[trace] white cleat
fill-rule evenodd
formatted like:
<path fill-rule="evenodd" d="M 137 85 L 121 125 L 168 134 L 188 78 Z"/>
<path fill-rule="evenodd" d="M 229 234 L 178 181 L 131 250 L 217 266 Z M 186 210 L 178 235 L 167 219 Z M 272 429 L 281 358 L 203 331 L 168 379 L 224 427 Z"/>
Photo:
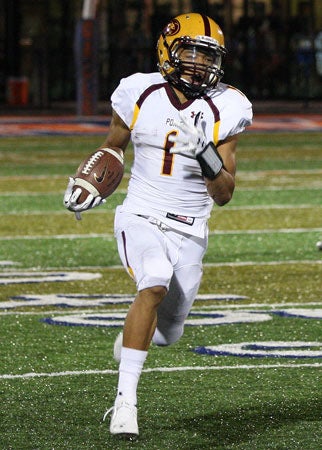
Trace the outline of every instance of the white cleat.
<path fill-rule="evenodd" d="M 112 408 L 106 411 L 104 415 L 103 420 L 104 421 L 109 413 L 113 413 L 112 414 L 110 425 L 110 433 L 113 435 L 118 435 L 126 437 L 129 439 L 134 438 L 139 435 L 138 425 L 137 420 L 137 407 L 134 405 L 129 403 L 124 400 L 117 400 Z"/>
<path fill-rule="evenodd" d="M 115 341 L 114 346 L 113 354 L 115 361 L 117 361 L 119 363 L 121 359 L 121 352 L 123 341 L 123 334 L 124 333 L 120 332 L 117 337 Z"/>

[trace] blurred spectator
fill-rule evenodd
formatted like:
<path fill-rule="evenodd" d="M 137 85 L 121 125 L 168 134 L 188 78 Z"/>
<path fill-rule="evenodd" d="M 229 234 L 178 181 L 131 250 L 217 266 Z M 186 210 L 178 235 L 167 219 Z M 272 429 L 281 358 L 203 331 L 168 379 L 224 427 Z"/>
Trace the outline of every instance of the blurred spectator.
<path fill-rule="evenodd" d="M 322 76 L 322 31 L 320 31 L 315 38 L 314 42 L 316 61 L 316 70 L 318 75 L 321 76 Z"/>

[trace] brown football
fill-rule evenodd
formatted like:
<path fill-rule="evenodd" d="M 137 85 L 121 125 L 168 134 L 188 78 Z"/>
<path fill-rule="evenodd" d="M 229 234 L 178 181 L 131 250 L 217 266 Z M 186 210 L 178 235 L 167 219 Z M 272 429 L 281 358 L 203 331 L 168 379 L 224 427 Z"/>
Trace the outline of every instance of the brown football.
<path fill-rule="evenodd" d="M 86 200 L 87 196 L 91 193 L 95 196 L 99 195 L 104 199 L 113 193 L 120 183 L 124 173 L 123 156 L 123 151 L 117 147 L 111 147 L 98 149 L 83 161 L 78 168 L 75 175 L 75 184 L 72 191 L 74 191 L 78 188 L 82 188 L 82 192 L 78 199 L 77 203 L 81 203 Z"/>

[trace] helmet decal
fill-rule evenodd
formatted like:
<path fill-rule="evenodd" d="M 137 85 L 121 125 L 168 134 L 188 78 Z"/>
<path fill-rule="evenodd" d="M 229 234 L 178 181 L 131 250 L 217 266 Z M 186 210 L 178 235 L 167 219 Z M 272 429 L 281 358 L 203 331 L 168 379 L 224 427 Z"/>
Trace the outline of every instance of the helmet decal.
<path fill-rule="evenodd" d="M 179 22 L 175 17 L 166 27 L 164 30 L 163 34 L 166 36 L 172 36 L 178 33 L 179 32 L 181 27 Z"/>

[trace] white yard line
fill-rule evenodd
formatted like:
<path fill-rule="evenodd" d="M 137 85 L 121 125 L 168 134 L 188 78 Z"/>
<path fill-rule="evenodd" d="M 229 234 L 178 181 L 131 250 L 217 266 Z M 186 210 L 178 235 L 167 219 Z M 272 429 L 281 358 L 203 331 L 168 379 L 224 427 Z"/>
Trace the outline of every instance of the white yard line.
<path fill-rule="evenodd" d="M 216 230 L 209 233 L 209 235 L 218 235 L 241 234 L 262 234 L 285 233 L 297 233 L 318 232 L 322 232 L 322 227 L 317 227 L 319 228 L 288 228 L 268 229 L 264 229 L 242 230 Z"/>
<path fill-rule="evenodd" d="M 280 209 L 291 210 L 321 208 L 321 205 L 309 204 L 300 204 L 296 205 L 284 204 L 272 204 L 270 205 L 248 205 L 232 206 L 228 206 L 225 208 L 225 212 L 233 211 L 246 210 L 259 210 Z M 8 212 L 2 213 L 7 216 L 14 215 L 22 215 L 26 216 L 51 214 L 58 215 L 71 215 L 63 208 L 58 211 L 45 211 L 41 210 L 25 211 L 18 211 Z M 90 211 L 89 214 L 93 215 L 100 214 L 115 213 L 115 209 L 108 210 L 103 207 L 94 211 Z M 213 213 L 216 214 L 216 209 Z M 319 193 L 321 190 L 319 188 Z"/>
<path fill-rule="evenodd" d="M 36 196 L 59 195 L 63 196 L 63 191 L 58 190 L 42 192 L 44 191 L 23 191 L 25 192 L 8 190 L 1 192 L 1 196 L 16 197 L 31 197 Z M 291 186 L 284 186 L 283 189 L 289 191 L 309 191 L 311 192 L 315 190 L 319 192 L 321 188 L 318 186 L 307 187 L 305 186 Z M 281 186 L 264 186 L 260 187 L 262 192 L 280 192 L 282 188 Z M 245 187 L 239 187 L 238 185 L 237 192 L 249 192 L 256 191 L 259 189 L 253 186 Z M 116 193 L 121 194 L 127 194 L 127 188 L 118 188 Z M 23 175 L 22 177 L 17 177 L 20 183 L 24 179 Z M 2 177 L 0 175 L 0 182 Z M 54 176 L 50 178 L 55 178 Z"/>
<path fill-rule="evenodd" d="M 283 261 L 266 261 L 268 262 L 262 261 L 250 261 L 238 262 L 206 263 L 203 264 L 204 267 L 221 267 L 225 266 L 232 267 L 255 266 L 270 266 L 281 265 L 306 264 L 310 265 L 311 264 L 322 264 L 322 260 L 287 260 Z"/>
<path fill-rule="evenodd" d="M 8 236 L 0 237 L 0 241 L 15 240 L 48 240 L 53 239 L 51 240 L 70 239 L 82 239 L 101 238 L 105 238 L 110 239 L 114 238 L 114 234 L 102 233 L 91 233 L 87 234 L 73 234 L 51 235 L 42 235 L 20 236 Z"/>
<path fill-rule="evenodd" d="M 88 234 L 72 234 L 50 235 L 29 235 L 20 236 L 22 235 L 12 236 L 4 236 L 0 237 L 0 241 L 21 240 L 45 240 L 76 239 L 86 239 L 97 238 L 114 239 L 114 233 L 90 233 Z M 210 236 L 217 235 L 232 235 L 239 234 L 237 235 L 247 234 L 245 235 L 258 234 L 291 233 L 299 233 L 322 232 L 322 227 L 315 228 L 289 228 L 267 229 L 239 230 L 216 230 L 209 233 Z"/>
<path fill-rule="evenodd" d="M 159 373 L 185 371 L 210 371 L 217 370 L 215 371 L 232 370 L 248 370 L 252 369 L 259 370 L 268 369 L 313 368 L 322 368 L 322 363 L 296 364 L 292 363 L 290 364 L 269 364 L 247 365 L 217 366 L 193 366 L 171 367 L 166 367 L 148 368 L 143 370 L 144 373 L 161 372 Z M 110 369 L 98 370 L 74 371 L 53 372 L 45 373 L 36 373 L 36 372 L 21 374 L 0 374 L 0 379 L 8 380 L 9 379 L 25 379 L 42 378 L 46 377 L 51 378 L 56 377 L 90 375 L 116 375 L 119 371 Z"/>
<path fill-rule="evenodd" d="M 322 265 L 322 260 L 285 260 L 283 261 L 279 260 L 277 261 L 255 261 L 233 262 L 206 263 L 203 264 L 204 267 L 227 267 L 268 266 L 293 265 Z M 124 270 L 124 267 L 121 265 L 115 265 L 111 266 L 88 266 L 66 267 L 49 267 L 43 270 L 43 274 L 49 273 L 52 271 L 68 272 L 78 270 L 78 271 L 89 270 L 100 270 L 104 269 L 113 270 Z M 12 269 L 5 266 L 1 267 L 1 260 L 0 262 L 0 269 L 5 269 L 7 274 L 9 275 L 12 273 Z M 10 267 L 14 267 L 15 271 L 20 270 L 16 267 L 17 265 L 14 261 L 10 261 Z M 28 269 L 23 269 L 21 270 L 25 271 Z"/>
<path fill-rule="evenodd" d="M 229 206 L 229 205 L 225 208 L 225 212 L 233 211 L 246 210 L 268 210 L 272 209 L 273 210 L 278 209 L 289 210 L 296 209 L 294 210 L 303 209 L 313 209 L 321 208 L 321 205 L 307 204 L 289 205 L 291 204 L 273 204 L 269 205 L 251 205 Z M 215 209 L 214 215 L 216 214 L 216 210 Z M 318 190 L 321 192 L 321 189 Z"/>
<path fill-rule="evenodd" d="M 275 204 L 270 205 L 251 205 L 229 206 L 225 209 L 225 213 L 229 215 L 229 212 L 238 211 L 259 211 L 263 210 L 267 211 L 272 210 L 296 210 L 315 209 L 317 210 L 322 209 L 322 205 L 306 204 L 293 205 Z M 28 217 L 33 216 L 64 216 L 71 215 L 63 208 L 59 211 L 42 211 L 38 210 L 30 211 L 18 211 L 6 212 L 2 214 L 7 217 L 14 216 L 12 217 L 20 216 Z M 102 208 L 95 211 L 90 211 L 89 214 L 93 217 L 98 214 L 112 215 L 114 216 L 115 212 L 114 208 L 109 210 Z M 216 209 L 213 214 L 216 215 Z"/>
<path fill-rule="evenodd" d="M 243 170 L 239 169 L 236 176 L 244 176 L 248 179 L 251 176 L 252 180 L 260 177 L 264 174 L 272 174 L 280 176 L 286 174 L 297 175 L 301 174 L 308 175 L 322 174 L 322 168 L 318 168 L 314 169 L 284 169 L 250 170 Z M 18 174 L 20 175 L 1 175 L 0 180 L 27 180 L 31 181 L 38 180 L 48 180 L 48 175 L 38 175 L 34 174 L 30 175 Z M 54 174 L 55 175 L 50 175 L 50 179 L 66 180 L 66 175 Z M 252 158 L 243 158 L 242 162 L 253 162 Z M 128 179 L 130 177 L 130 173 L 124 173 L 124 179 Z M 263 148 L 263 152 L 267 152 L 267 148 Z M 320 149 L 316 149 L 317 153 L 320 152 Z M 260 151 L 259 147 L 256 152 Z M 265 186 L 264 189 L 268 189 Z"/>
<path fill-rule="evenodd" d="M 312 309 L 313 308 L 322 306 L 322 302 L 314 302 L 302 303 L 298 302 L 290 303 L 261 303 L 227 304 L 212 304 L 202 306 L 197 303 L 200 301 L 206 301 L 208 297 L 212 297 L 208 300 L 216 300 L 213 295 L 205 294 L 199 294 L 196 299 L 192 311 L 193 312 L 197 310 L 210 310 L 208 309 L 217 310 L 241 310 L 245 311 L 252 310 L 255 308 L 265 312 L 266 310 L 273 311 L 281 308 L 286 309 L 299 307 Z M 43 311 L 17 311 L 13 309 L 9 311 L 0 311 L 0 316 L 39 316 L 43 317 L 57 314 L 66 316 L 71 315 L 75 315 L 75 310 L 80 314 L 98 314 L 98 308 L 84 308 L 76 306 L 71 310 L 62 310 L 59 306 L 55 309 Z M 127 313 L 130 302 L 129 300 L 126 308 L 118 308 L 116 309 L 112 308 L 102 309 L 102 305 L 97 305 L 100 306 L 99 312 L 102 313 L 106 312 L 110 314 L 117 313 Z M 26 302 L 25 307 L 31 306 L 34 307 Z M 133 301 L 134 295 L 131 297 Z"/>

